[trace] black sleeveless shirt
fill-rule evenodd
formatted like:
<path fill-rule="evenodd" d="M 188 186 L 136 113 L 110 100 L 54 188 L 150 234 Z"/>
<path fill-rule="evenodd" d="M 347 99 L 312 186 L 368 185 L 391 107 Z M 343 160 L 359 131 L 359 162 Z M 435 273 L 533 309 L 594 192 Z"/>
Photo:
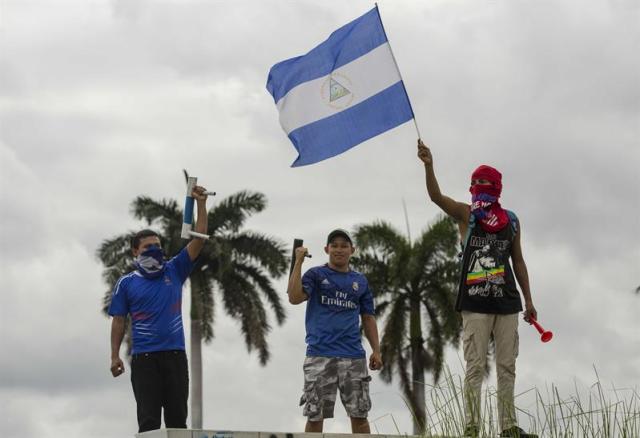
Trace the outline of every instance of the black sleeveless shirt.
<path fill-rule="evenodd" d="M 486 232 L 478 223 L 473 223 L 472 217 L 469 224 L 470 230 L 466 245 L 463 249 L 461 278 L 457 297 L 456 310 L 495 314 L 511 314 L 523 311 L 519 292 L 517 288 L 510 262 L 512 247 L 516 231 L 510 222 L 495 234 Z"/>

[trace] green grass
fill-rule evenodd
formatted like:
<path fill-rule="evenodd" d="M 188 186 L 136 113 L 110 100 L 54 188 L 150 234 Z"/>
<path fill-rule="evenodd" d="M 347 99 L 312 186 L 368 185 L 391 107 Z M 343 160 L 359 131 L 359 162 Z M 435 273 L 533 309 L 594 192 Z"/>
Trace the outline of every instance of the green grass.
<path fill-rule="evenodd" d="M 580 388 L 576 383 L 570 394 L 562 394 L 556 385 L 552 384 L 543 389 L 533 388 L 516 395 L 516 404 L 520 426 L 530 432 L 537 433 L 540 437 L 559 438 L 640 438 L 640 395 L 637 388 L 618 388 L 613 386 L 605 388 L 596 371 L 594 384 Z M 427 426 L 424 437 L 461 437 L 464 430 L 464 414 L 462 377 L 452 375 L 450 371 L 446 370 L 441 383 L 437 385 L 425 385 Z M 483 403 L 480 437 L 495 437 L 499 435 L 499 426 L 497 421 L 496 390 L 485 382 L 483 393 Z"/>

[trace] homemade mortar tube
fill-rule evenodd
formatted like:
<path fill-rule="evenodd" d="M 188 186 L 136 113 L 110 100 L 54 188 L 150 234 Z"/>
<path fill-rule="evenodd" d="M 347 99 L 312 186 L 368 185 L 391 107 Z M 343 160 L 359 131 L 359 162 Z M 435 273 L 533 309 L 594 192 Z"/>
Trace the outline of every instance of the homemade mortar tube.
<path fill-rule="evenodd" d="M 209 239 L 208 235 L 192 231 L 193 222 L 194 200 L 192 196 L 193 189 L 197 184 L 197 177 L 188 177 L 186 195 L 183 213 L 183 221 L 181 231 L 181 238 L 186 239 L 194 237 Z M 215 192 L 206 192 L 207 195 L 215 195 Z"/>
<path fill-rule="evenodd" d="M 295 257 L 296 249 L 302 246 L 304 241 L 301 239 L 297 239 L 297 237 L 294 241 L 291 258 L 290 269 L 289 277 L 290 276 L 291 276 L 295 263 L 296 255 Z M 305 253 L 305 257 L 312 258 L 311 254 L 307 253 L 306 255 Z"/>

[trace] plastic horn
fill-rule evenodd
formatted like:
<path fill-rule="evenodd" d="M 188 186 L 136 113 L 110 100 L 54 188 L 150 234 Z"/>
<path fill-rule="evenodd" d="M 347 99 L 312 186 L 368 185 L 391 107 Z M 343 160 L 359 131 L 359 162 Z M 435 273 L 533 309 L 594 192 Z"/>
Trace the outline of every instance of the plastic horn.
<path fill-rule="evenodd" d="M 192 192 L 197 183 L 197 177 L 188 177 L 185 203 L 183 213 L 183 222 L 181 232 L 181 237 L 184 239 L 188 239 L 192 237 L 197 237 L 205 239 L 209 239 L 208 235 L 192 231 L 193 222 L 194 200 L 192 196 Z M 215 196 L 215 192 L 207 192 L 207 194 L 213 193 Z"/>
<path fill-rule="evenodd" d="M 290 277 L 293 270 L 295 264 L 296 254 L 295 256 L 296 250 L 296 249 L 302 246 L 303 246 L 303 240 L 301 239 L 294 239 L 294 241 L 291 258 L 290 271 Z M 311 254 L 308 253 L 304 256 L 311 258 Z"/>
<path fill-rule="evenodd" d="M 536 320 L 536 319 L 530 316 L 529 318 L 530 322 L 537 330 L 541 335 L 541 341 L 543 342 L 547 342 L 551 340 L 554 334 L 550 331 L 546 331 Z"/>

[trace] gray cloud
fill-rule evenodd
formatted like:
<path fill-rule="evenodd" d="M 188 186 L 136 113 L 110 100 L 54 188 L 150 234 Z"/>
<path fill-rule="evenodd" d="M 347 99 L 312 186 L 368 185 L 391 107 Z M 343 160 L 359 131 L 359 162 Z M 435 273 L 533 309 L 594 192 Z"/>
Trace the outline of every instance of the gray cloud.
<path fill-rule="evenodd" d="M 288 242 L 302 236 L 314 255 L 310 263 L 322 263 L 326 230 L 385 218 L 404 233 L 403 198 L 414 238 L 440 211 L 426 199 L 423 170 L 415 156 L 415 129 L 410 122 L 328 161 L 304 168 L 288 168 L 296 153 L 279 126 L 277 112 L 264 86 L 269 68 L 278 61 L 307 52 L 337 28 L 372 7 L 368 2 L 184 2 L 117 1 L 85 2 L 70 0 L 60 3 L 3 1 L 0 34 L 0 222 L 0 272 L 4 289 L 0 314 L 0 348 L 9 354 L 0 356 L 0 409 L 4 413 L 3 436 L 127 436 L 135 431 L 135 407 L 127 375 L 115 380 L 107 373 L 109 321 L 98 312 L 105 287 L 94 251 L 103 239 L 142 226 L 129 215 L 130 202 L 138 195 L 182 199 L 184 167 L 219 194 L 211 203 L 244 188 L 266 193 L 270 207 L 247 222 L 247 226 Z M 503 205 L 516 211 L 523 222 L 523 243 L 540 320 L 557 335 L 551 343 L 541 345 L 534 330 L 522 325 L 517 392 L 553 383 L 570 395 L 575 381 L 587 387 L 594 382 L 594 366 L 603 380 L 621 387 L 637 384 L 640 359 L 637 349 L 639 297 L 631 292 L 639 283 L 640 244 L 635 236 L 640 215 L 640 110 L 638 6 L 634 1 L 554 2 L 380 2 L 382 17 L 409 92 L 423 138 L 433 147 L 441 189 L 458 200 L 467 200 L 469 174 L 481 161 L 494 165 L 504 173 Z M 300 370 L 304 348 L 304 307 L 287 307 L 289 319 L 271 333 L 273 359 L 265 369 L 243 348 L 236 323 L 219 314 L 214 343 L 205 347 L 205 426 L 225 429 L 299 431 L 305 422 L 297 406 L 302 378 Z M 396 385 L 386 386 L 376 378 L 373 385 L 375 426 L 380 433 L 410 432 L 411 421 Z M 336 419 L 326 425 L 327 432 L 350 430 L 344 413 L 338 406 Z M 459 351 L 449 350 L 446 358 L 454 373 L 461 374 Z M 275 284 L 285 293 L 283 278 Z"/>

